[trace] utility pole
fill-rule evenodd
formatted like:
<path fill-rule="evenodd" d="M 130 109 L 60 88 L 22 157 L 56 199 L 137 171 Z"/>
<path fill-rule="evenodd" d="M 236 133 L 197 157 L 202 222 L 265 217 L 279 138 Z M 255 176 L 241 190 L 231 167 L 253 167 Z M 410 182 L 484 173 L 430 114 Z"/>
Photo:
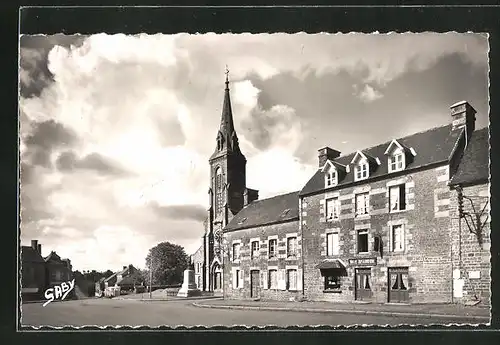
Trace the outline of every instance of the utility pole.
<path fill-rule="evenodd" d="M 151 260 L 149 274 L 150 272 L 150 284 L 149 288 L 150 299 L 152 299 L 152 258 Z"/>

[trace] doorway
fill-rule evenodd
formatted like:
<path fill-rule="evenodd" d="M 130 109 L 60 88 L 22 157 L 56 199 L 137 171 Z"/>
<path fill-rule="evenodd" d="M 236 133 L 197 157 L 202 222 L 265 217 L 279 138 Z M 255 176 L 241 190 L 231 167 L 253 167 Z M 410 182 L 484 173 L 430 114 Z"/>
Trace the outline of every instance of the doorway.
<path fill-rule="evenodd" d="M 252 270 L 251 273 L 250 286 L 251 298 L 259 298 L 260 296 L 260 272 L 257 270 Z"/>
<path fill-rule="evenodd" d="M 371 268 L 357 268 L 355 271 L 355 300 L 362 301 L 371 300 L 372 296 L 372 292 L 371 285 L 372 285 L 371 278 Z"/>
<path fill-rule="evenodd" d="M 408 278 L 408 268 L 388 268 L 388 282 L 389 286 L 388 293 L 388 302 L 395 303 L 409 303 Z"/>

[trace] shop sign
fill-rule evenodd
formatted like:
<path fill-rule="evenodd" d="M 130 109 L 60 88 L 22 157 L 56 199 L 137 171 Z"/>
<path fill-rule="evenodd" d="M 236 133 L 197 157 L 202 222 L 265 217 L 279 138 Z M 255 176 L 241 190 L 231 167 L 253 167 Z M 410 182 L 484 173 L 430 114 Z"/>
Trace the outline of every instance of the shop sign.
<path fill-rule="evenodd" d="M 377 260 L 376 257 L 374 258 L 363 258 L 349 259 L 349 264 L 352 266 L 374 266 L 377 264 Z"/>

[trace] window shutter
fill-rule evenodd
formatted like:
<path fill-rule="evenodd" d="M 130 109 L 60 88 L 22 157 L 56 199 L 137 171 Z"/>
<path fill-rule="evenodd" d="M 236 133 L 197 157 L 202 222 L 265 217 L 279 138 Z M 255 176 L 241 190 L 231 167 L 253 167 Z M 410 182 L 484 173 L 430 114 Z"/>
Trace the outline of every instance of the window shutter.
<path fill-rule="evenodd" d="M 232 288 L 235 289 L 236 289 L 237 283 L 236 278 L 237 280 L 236 274 L 236 270 L 234 267 L 232 270 Z"/>
<path fill-rule="evenodd" d="M 298 269 L 297 272 L 297 291 L 302 291 L 303 289 L 303 273 L 302 269 Z"/>
<path fill-rule="evenodd" d="M 278 273 L 278 289 L 281 290 L 286 290 L 286 271 L 283 269 L 279 269 L 277 273 Z"/>
<path fill-rule="evenodd" d="M 244 271 L 242 270 L 240 270 L 239 277 L 240 278 L 239 283 L 239 288 L 243 288 L 244 284 L 244 280 L 243 275 L 244 277 Z"/>
<path fill-rule="evenodd" d="M 262 278 L 261 280 L 263 289 L 268 289 L 269 284 L 268 283 L 268 271 L 263 271 L 261 272 L 262 274 Z"/>

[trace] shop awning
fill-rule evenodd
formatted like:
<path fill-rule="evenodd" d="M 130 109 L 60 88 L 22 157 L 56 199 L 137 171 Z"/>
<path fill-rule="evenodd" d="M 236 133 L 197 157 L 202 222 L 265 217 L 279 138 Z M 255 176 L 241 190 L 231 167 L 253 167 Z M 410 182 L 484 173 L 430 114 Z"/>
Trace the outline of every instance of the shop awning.
<path fill-rule="evenodd" d="M 315 267 L 319 269 L 321 270 L 332 269 L 345 269 L 345 267 L 340 260 L 336 259 L 326 259 L 328 260 L 324 260 Z"/>

